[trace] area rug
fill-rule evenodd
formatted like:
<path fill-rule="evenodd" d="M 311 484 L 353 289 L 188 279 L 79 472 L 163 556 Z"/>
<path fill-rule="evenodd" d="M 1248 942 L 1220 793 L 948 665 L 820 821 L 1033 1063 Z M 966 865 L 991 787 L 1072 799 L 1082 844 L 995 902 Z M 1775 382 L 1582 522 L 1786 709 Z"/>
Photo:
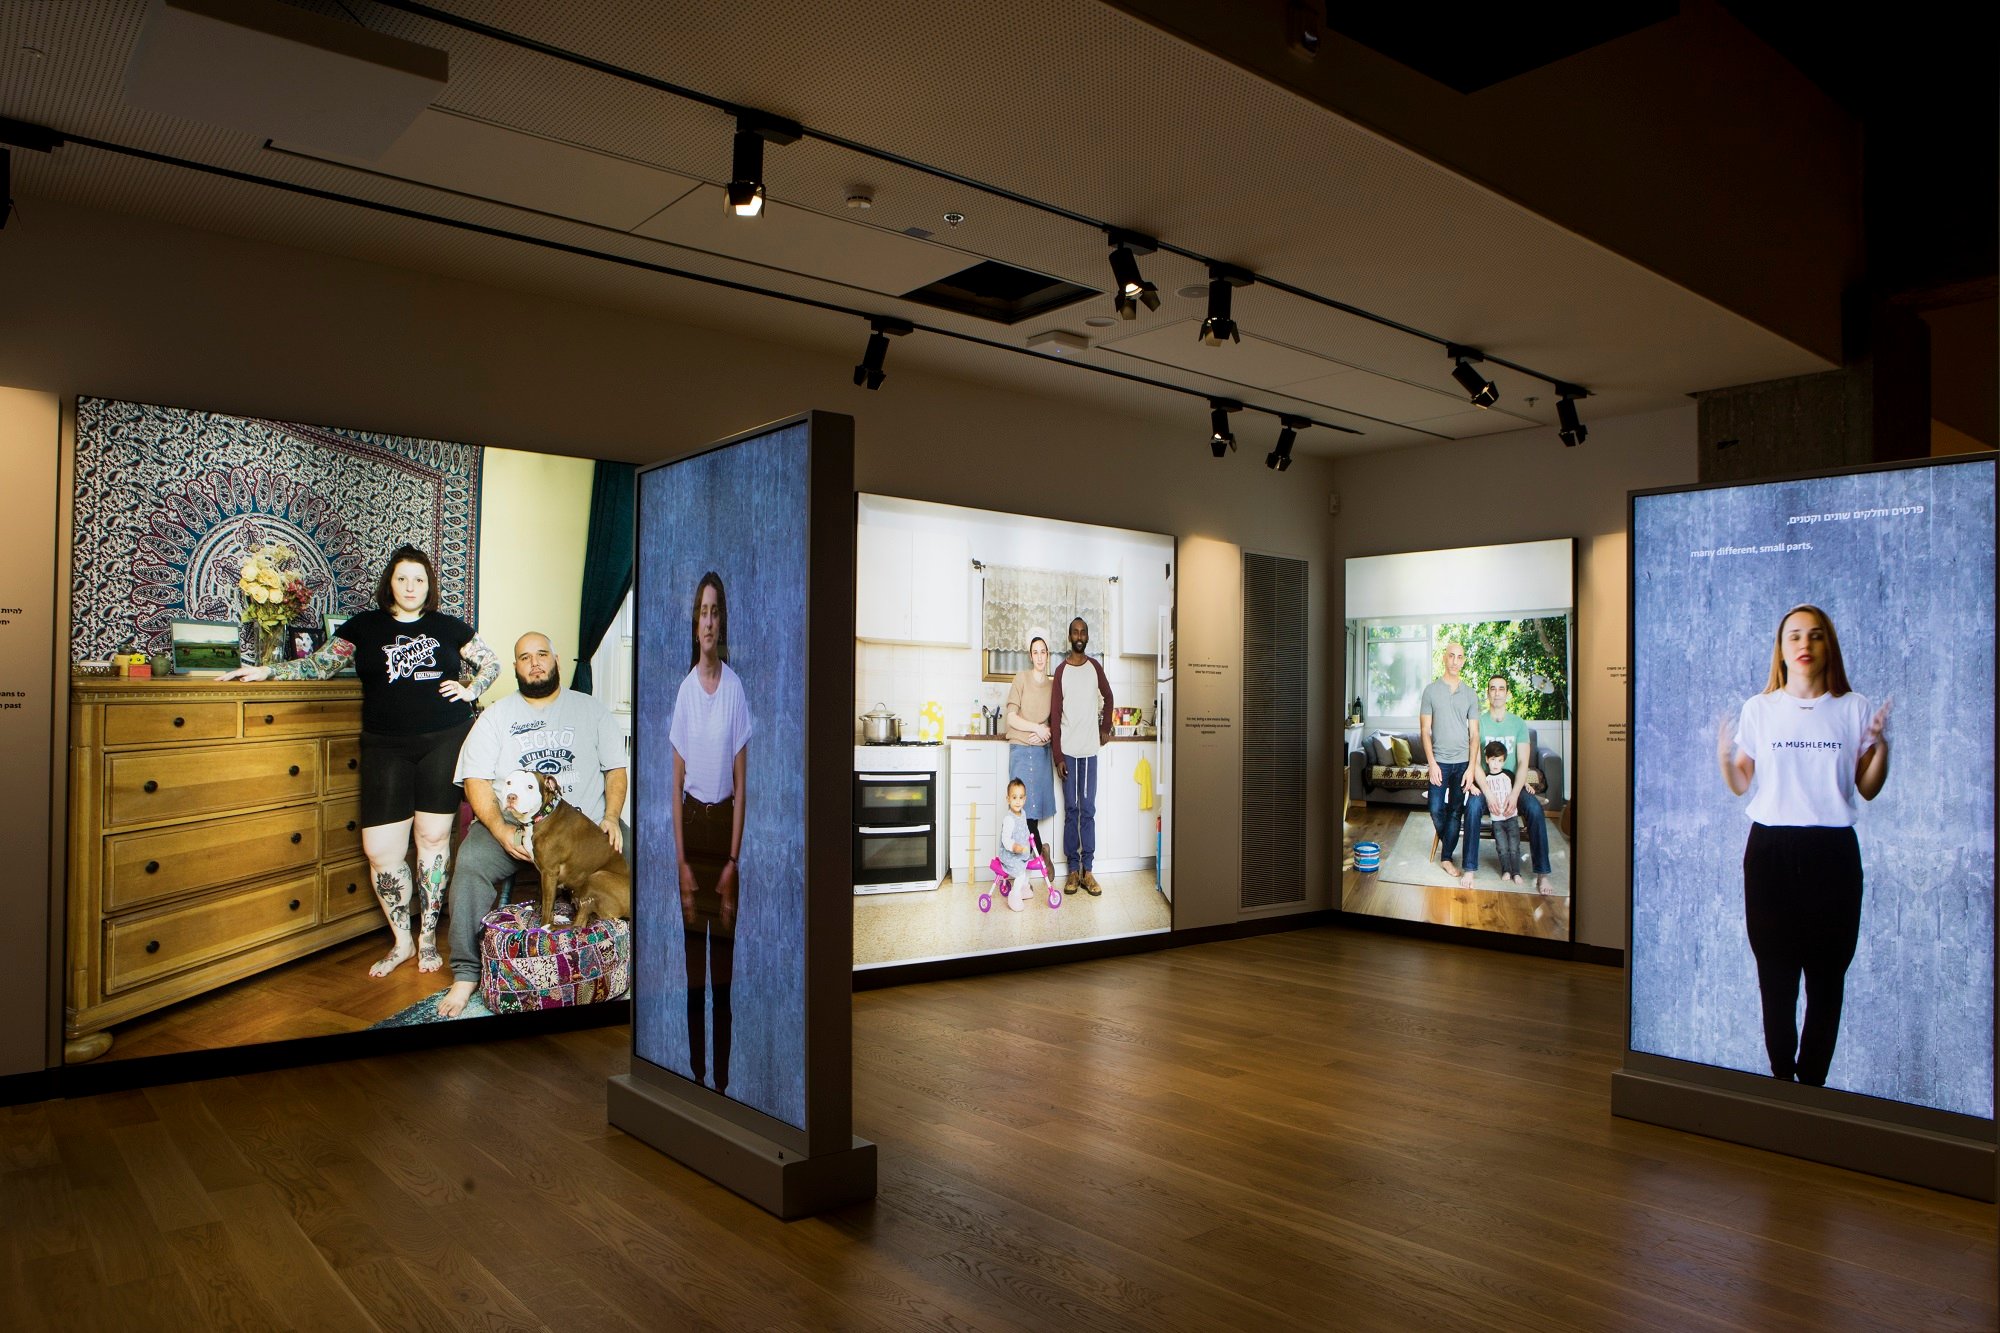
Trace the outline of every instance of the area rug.
<path fill-rule="evenodd" d="M 441 610 L 475 620 L 482 449 L 477 446 L 261 420 L 81 396 L 77 407 L 71 650 L 74 661 L 105 657 L 135 638 L 149 651 L 167 650 L 172 620 L 235 621 L 238 617 L 237 575 L 245 551 L 268 542 L 283 543 L 299 556 L 315 617 L 349 615 L 373 605 L 375 581 L 389 552 L 407 541 L 428 551 L 437 569 Z"/>
<path fill-rule="evenodd" d="M 1457 879 L 1446 874 L 1430 857 L 1430 846 L 1435 830 L 1427 810 L 1409 812 L 1384 860 L 1378 877 L 1384 882 L 1444 887 L 1457 887 Z M 1479 867 L 1473 889 L 1536 895 L 1525 836 L 1522 845 L 1522 882 L 1519 886 L 1503 881 L 1499 875 L 1497 854 L 1490 840 L 1482 842 Z M 1549 883 L 1549 896 L 1567 896 L 1570 881 L 1569 846 L 1552 819 L 1549 828 L 1551 873 Z"/>
<path fill-rule="evenodd" d="M 394 1015 L 372 1024 L 369 1030 L 395 1028 L 473 1018 L 494 1017 L 475 990 L 465 1009 L 452 1019 L 440 1018 L 437 1007 L 445 992 L 440 991 L 427 996 Z"/>

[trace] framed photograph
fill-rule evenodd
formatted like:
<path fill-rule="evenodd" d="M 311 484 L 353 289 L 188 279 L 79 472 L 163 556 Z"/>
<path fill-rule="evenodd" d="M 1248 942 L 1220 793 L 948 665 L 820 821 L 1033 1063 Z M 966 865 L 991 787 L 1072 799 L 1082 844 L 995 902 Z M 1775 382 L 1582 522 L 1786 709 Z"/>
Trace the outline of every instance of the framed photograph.
<path fill-rule="evenodd" d="M 176 674 L 197 677 L 217 677 L 242 664 L 242 625 L 234 621 L 187 621 L 175 620 L 170 622 L 173 668 Z"/>
<path fill-rule="evenodd" d="M 329 633 L 323 624 L 317 625 L 295 622 L 289 629 L 285 653 L 286 660 L 299 660 L 309 657 L 328 641 Z"/>

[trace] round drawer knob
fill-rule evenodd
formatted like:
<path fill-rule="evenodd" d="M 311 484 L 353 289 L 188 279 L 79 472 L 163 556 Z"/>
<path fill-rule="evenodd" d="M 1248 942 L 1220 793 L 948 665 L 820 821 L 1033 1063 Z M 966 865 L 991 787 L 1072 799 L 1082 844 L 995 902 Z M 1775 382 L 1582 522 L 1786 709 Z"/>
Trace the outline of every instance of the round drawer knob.
<path fill-rule="evenodd" d="M 295 831 L 291 836 L 290 842 L 296 846 L 302 842 L 302 833 Z"/>
<path fill-rule="evenodd" d="M 275 720 L 274 715 L 270 714 L 265 714 L 263 720 L 265 725 L 272 725 Z"/>
<path fill-rule="evenodd" d="M 144 867 L 145 874 L 156 874 L 160 868 L 160 863 L 156 860 L 149 860 Z"/>
<path fill-rule="evenodd" d="M 346 887 L 346 892 L 350 895 L 356 894 L 358 887 L 356 883 L 350 882 Z"/>
<path fill-rule="evenodd" d="M 346 822 L 346 831 L 353 832 L 357 830 L 358 821 L 354 820 L 350 820 Z"/>
<path fill-rule="evenodd" d="M 149 954 L 153 954 L 158 952 L 160 948 L 160 942 L 157 940 L 150 940 L 145 947 L 145 951 Z"/>
<path fill-rule="evenodd" d="M 149 794 L 157 792 L 158 788 L 158 783 L 154 780 L 147 780 L 143 785 L 143 791 Z"/>
<path fill-rule="evenodd" d="M 289 903 L 289 909 L 295 911 L 299 909 L 302 902 L 298 899 L 292 899 Z"/>
<path fill-rule="evenodd" d="M 185 718 L 181 716 L 175 716 L 172 721 L 172 725 L 176 728 L 182 728 L 185 724 Z"/>
<path fill-rule="evenodd" d="M 351 771 L 358 768 L 358 758 L 349 758 L 346 763 L 347 769 Z"/>
<path fill-rule="evenodd" d="M 300 774 L 300 767 L 296 765 L 292 765 L 289 769 L 289 775 L 295 777 Z"/>

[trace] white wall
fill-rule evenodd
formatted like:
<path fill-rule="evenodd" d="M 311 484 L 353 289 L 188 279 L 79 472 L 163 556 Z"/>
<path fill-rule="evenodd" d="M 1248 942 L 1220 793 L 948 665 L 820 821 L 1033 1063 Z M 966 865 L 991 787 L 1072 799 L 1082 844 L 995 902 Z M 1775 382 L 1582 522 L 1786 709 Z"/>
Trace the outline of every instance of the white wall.
<path fill-rule="evenodd" d="M 1261 468 L 1251 452 L 1213 461 L 1199 404 L 1161 393 L 1157 413 L 1116 412 L 1072 399 L 1075 371 L 1046 367 L 1047 395 L 929 376 L 905 359 L 879 393 L 851 386 L 852 353 L 834 356 L 596 307 L 37 200 L 29 223 L 10 225 L 0 246 L 0 383 L 70 396 L 85 393 L 585 457 L 652 462 L 811 407 L 855 417 L 857 490 L 980 507 L 992 506 L 996 476 L 1020 467 L 1039 478 L 1060 462 L 1062 484 L 1036 485 L 1037 507 L 1045 516 L 1240 545 L 1311 561 L 1311 698 L 1328 701 L 1338 686 L 1337 614 L 1330 615 L 1332 465 L 1304 455 L 1283 475 Z M 1204 841 L 1180 849 L 1175 905 L 1186 921 L 1236 920 L 1235 864 Z M 1316 709 L 1308 748 L 1310 810 L 1338 807 L 1338 706 Z M 1310 907 L 1328 906 L 1336 842 L 1316 820 L 1309 848 Z M 1208 610 L 1181 585 L 1182 634 Z M 49 770 L 60 787 L 66 734 L 56 739 Z M 1183 810 L 1195 798 L 1182 774 Z"/>
<path fill-rule="evenodd" d="M 1436 545 L 1494 544 L 1568 536 L 1577 539 L 1576 648 L 1571 790 L 1577 795 L 1575 934 L 1579 942 L 1624 950 L 1626 928 L 1626 746 L 1608 733 L 1626 722 L 1625 674 L 1627 645 L 1626 494 L 1633 489 L 1692 483 L 1697 479 L 1696 408 L 1690 407 L 1618 419 L 1588 420 L 1590 436 L 1582 447 L 1564 448 L 1549 429 L 1520 431 L 1452 444 L 1369 455 L 1344 461 L 1335 470 L 1342 503 L 1333 541 L 1338 559 L 1405 551 Z M 1518 501 L 1453 506 L 1447 523 L 1414 528 L 1410 520 L 1444 477 L 1461 476 L 1488 501 L 1498 484 L 1516 489 Z"/>

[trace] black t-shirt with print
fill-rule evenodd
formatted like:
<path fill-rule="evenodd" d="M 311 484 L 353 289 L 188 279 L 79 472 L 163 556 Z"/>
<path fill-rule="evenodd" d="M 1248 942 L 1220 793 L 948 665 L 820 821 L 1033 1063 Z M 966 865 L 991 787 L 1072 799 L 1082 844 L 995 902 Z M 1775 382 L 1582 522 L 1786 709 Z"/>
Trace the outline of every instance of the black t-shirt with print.
<path fill-rule="evenodd" d="M 415 735 L 445 729 L 467 721 L 473 714 L 470 702 L 449 700 L 438 692 L 441 681 L 459 679 L 462 670 L 460 652 L 474 637 L 473 627 L 456 617 L 439 612 L 427 612 L 414 621 L 399 621 L 386 611 L 375 609 L 356 614 L 339 628 L 336 635 L 354 645 L 353 665 L 363 684 L 363 730 L 374 734 Z"/>

